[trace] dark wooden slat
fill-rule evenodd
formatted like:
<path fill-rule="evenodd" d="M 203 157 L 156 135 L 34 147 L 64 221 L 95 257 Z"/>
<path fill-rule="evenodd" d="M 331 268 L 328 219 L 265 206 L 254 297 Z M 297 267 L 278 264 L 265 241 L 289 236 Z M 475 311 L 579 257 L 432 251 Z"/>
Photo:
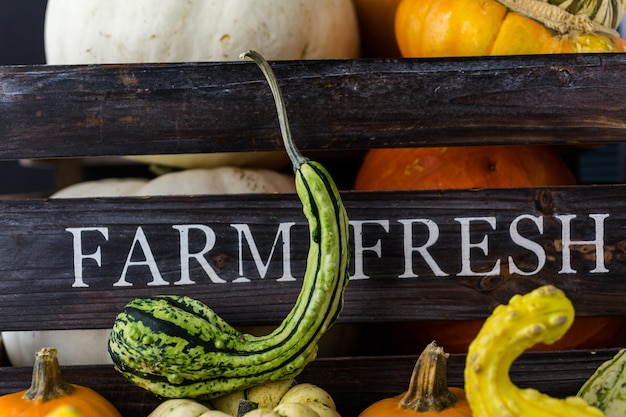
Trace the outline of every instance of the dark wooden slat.
<path fill-rule="evenodd" d="M 227 196 L 172 197 L 2 201 L 0 207 L 0 326 L 3 330 L 108 327 L 123 305 L 134 297 L 158 293 L 189 294 L 207 303 L 226 319 L 236 324 L 276 324 L 287 314 L 298 294 L 308 248 L 307 227 L 296 195 L 247 195 Z M 542 284 L 552 283 L 563 289 L 573 301 L 579 316 L 626 315 L 623 299 L 626 294 L 626 233 L 625 186 L 618 185 L 540 189 L 525 189 L 342 193 L 352 223 L 365 221 L 359 237 L 364 247 L 380 246 L 380 255 L 367 249 L 360 258 L 355 250 L 350 274 L 355 274 L 357 258 L 364 275 L 353 279 L 346 293 L 345 307 L 340 319 L 345 322 L 379 322 L 421 319 L 461 319 L 486 317 L 497 304 L 506 302 L 513 294 L 526 292 Z M 205 225 L 215 233 L 215 244 L 204 256 L 217 276 L 211 278 L 195 259 L 190 259 L 190 277 L 194 285 L 175 285 L 181 279 L 180 240 L 176 225 Z M 428 251 L 444 275 L 437 275 L 420 254 L 412 252 L 405 258 L 406 246 L 421 246 L 436 232 L 427 232 L 426 219 L 436 225 L 439 235 Z M 562 252 L 563 230 L 569 230 L 573 242 L 590 242 L 599 238 L 604 269 L 599 271 L 594 244 L 571 244 L 571 262 L 564 262 Z M 268 269 L 264 279 L 255 265 L 248 238 L 240 238 L 237 229 L 249 228 L 261 261 Z M 189 253 L 201 252 L 208 237 L 192 226 Z M 284 260 L 282 249 L 285 236 L 289 236 L 291 281 L 282 282 Z M 542 227 L 527 219 L 516 228 L 526 241 L 514 243 L 509 227 L 519 216 L 533 216 Z M 106 228 L 106 239 L 103 231 L 88 230 L 81 234 L 83 241 L 79 249 L 74 249 L 74 238 L 67 228 Z M 76 287 L 75 254 L 85 254 L 82 269 L 84 287 Z M 545 265 L 539 270 L 538 256 L 526 246 L 529 242 L 545 254 Z M 148 252 L 154 256 L 160 279 L 144 263 Z M 510 257 L 529 276 L 512 273 L 508 261 Z M 289 232 L 277 238 L 279 224 L 295 223 Z M 407 257 L 416 276 L 404 277 Z M 412 237 L 406 233 L 402 222 L 413 221 Z M 137 244 L 139 231 L 143 232 L 147 249 Z M 469 224 L 469 241 L 461 233 L 463 223 Z M 561 216 L 575 216 L 568 228 Z M 241 268 L 250 282 L 238 282 Z M 90 255 L 100 250 L 100 266 Z M 129 261 L 128 275 L 122 280 L 122 272 Z M 597 226 L 592 216 L 602 219 L 602 226 Z M 270 263 L 270 250 L 276 241 L 274 253 Z M 488 248 L 477 247 L 485 239 Z M 493 218 L 493 226 L 483 219 Z M 464 246 L 470 255 L 462 255 Z"/>
<path fill-rule="evenodd" d="M 428 59 L 287 61 L 273 63 L 288 103 L 293 130 L 300 149 L 337 149 L 352 150 L 376 147 L 427 146 L 442 144 L 525 143 L 529 142 L 582 143 L 618 141 L 623 139 L 626 126 L 626 104 L 621 86 L 626 74 L 626 57 L 622 54 L 577 54 L 573 55 Z M 5 159 L 107 155 L 208 152 L 281 149 L 274 106 L 267 85 L 255 65 L 251 62 L 205 63 L 86 66 L 0 66 L 0 157 Z"/>
<path fill-rule="evenodd" d="M 380 399 L 397 395 L 406 389 L 416 358 L 411 356 L 390 357 L 328 358 L 318 359 L 308 365 L 297 380 L 317 384 L 332 394 L 342 417 L 355 417 L 370 404 Z M 563 351 L 547 353 L 524 353 L 514 364 L 511 370 L 511 380 L 521 388 L 533 388 L 557 398 L 575 395 L 584 382 L 600 364 L 609 359 L 615 354 L 615 350 L 595 351 Z M 150 393 L 131 384 L 109 366 L 90 366 L 62 367 L 63 378 L 68 382 L 90 387 L 103 395 L 115 404 L 124 417 L 144 417 L 161 402 Z M 0 368 L 0 395 L 27 389 L 30 384 L 31 368 L 6 368 Z M 463 386 L 464 355 L 452 354 L 448 363 L 448 382 L 450 386 Z"/>

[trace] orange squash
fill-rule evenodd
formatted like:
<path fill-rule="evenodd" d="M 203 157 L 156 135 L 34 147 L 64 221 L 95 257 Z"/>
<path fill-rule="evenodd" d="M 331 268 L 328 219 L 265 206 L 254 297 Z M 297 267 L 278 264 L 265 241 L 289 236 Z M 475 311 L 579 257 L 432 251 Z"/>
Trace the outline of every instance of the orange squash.
<path fill-rule="evenodd" d="M 484 320 L 472 320 L 454 321 L 450 320 L 396 323 L 385 326 L 385 334 L 380 337 L 390 341 L 391 348 L 386 354 L 404 355 L 412 354 L 433 339 L 446 344 L 446 350 L 450 353 L 466 353 L 470 344 L 477 335 L 484 324 Z M 559 340 L 550 345 L 538 344 L 528 350 L 535 351 L 543 351 L 577 349 L 596 349 L 609 347 L 614 348 L 622 346 L 625 342 L 626 326 L 622 317 L 577 317 L 567 333 Z"/>
<path fill-rule="evenodd" d="M 388 398 L 375 402 L 362 412 L 358 417 L 419 417 L 423 416 L 454 417 L 468 417 L 472 415 L 465 393 L 464 389 L 455 387 L 448 387 L 446 374 L 448 354 L 434 342 L 430 342 L 420 355 L 413 370 L 408 389 L 405 393 L 392 398 Z"/>
<path fill-rule="evenodd" d="M 520 145 L 516 146 L 488 146 L 439 148 L 373 149 L 367 153 L 356 177 L 354 189 L 359 191 L 372 190 L 395 190 L 522 187 L 571 185 L 575 184 L 575 177 L 552 147 L 538 145 Z M 391 323 L 385 327 L 383 337 L 390 341 L 388 354 L 413 354 L 431 340 L 436 340 L 452 353 L 464 353 L 482 325 L 483 320 L 452 320 L 397 323 Z M 550 346 L 536 345 L 533 350 L 616 347 L 622 345 L 625 323 L 621 317 L 582 317 L 577 319 L 568 333 L 558 342 Z"/>
<path fill-rule="evenodd" d="M 489 188 L 568 185 L 575 185 L 575 177 L 560 157 L 551 147 L 538 145 L 519 145 L 514 146 L 435 147 L 431 148 L 408 148 L 404 149 L 382 148 L 368 151 L 357 174 L 354 186 L 355 190 L 447 189 L 470 188 Z"/>
<path fill-rule="evenodd" d="M 29 390 L 8 394 L 0 397 L 0 414 L 15 417 L 43 417 L 55 411 L 60 407 L 66 405 L 71 406 L 84 417 L 121 417 L 121 415 L 109 401 L 93 390 L 83 386 L 66 383 L 62 378 L 55 348 L 43 348 L 38 351 L 33 370 L 32 382 Z"/>
<path fill-rule="evenodd" d="M 626 50 L 626 42 L 613 30 L 619 22 L 620 10 L 613 12 L 603 20 L 604 26 L 580 15 L 575 16 L 556 6 L 543 1 L 527 0 L 512 2 L 501 0 L 401 0 L 396 10 L 395 31 L 399 48 L 403 57 L 487 56 L 492 55 L 566 53 L 591 52 L 622 52 Z M 503 5 L 509 3 L 529 5 L 526 13 L 516 12 Z"/>

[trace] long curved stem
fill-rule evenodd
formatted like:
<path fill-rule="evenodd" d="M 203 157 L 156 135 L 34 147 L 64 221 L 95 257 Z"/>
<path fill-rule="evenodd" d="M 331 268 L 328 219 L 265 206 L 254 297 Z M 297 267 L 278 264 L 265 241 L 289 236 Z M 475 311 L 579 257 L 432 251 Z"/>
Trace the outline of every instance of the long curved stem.
<path fill-rule="evenodd" d="M 247 57 L 251 59 L 259 66 L 269 85 L 274 98 L 284 145 L 295 171 L 303 164 L 309 161 L 299 151 L 295 146 L 293 142 L 289 125 L 285 102 L 281 91 L 278 85 L 277 79 L 271 67 L 265 58 L 260 54 L 254 50 L 250 50 L 241 54 L 239 59 L 243 59 Z"/>

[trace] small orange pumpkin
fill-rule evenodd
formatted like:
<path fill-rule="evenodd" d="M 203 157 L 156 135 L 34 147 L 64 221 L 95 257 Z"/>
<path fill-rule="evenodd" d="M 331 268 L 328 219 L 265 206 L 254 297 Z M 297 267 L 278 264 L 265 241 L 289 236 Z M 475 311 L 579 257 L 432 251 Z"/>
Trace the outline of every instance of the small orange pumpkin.
<path fill-rule="evenodd" d="M 447 359 L 449 355 L 434 342 L 430 342 L 420 355 L 417 361 L 411 376 L 408 390 L 403 394 L 375 402 L 362 412 L 358 417 L 407 417 L 428 416 L 451 417 L 468 417 L 472 415 L 465 393 L 464 389 L 455 387 L 447 387 Z"/>
<path fill-rule="evenodd" d="M 57 357 L 57 351 L 53 348 L 46 347 L 39 350 L 36 354 L 31 386 L 28 390 L 8 394 L 0 397 L 0 409 L 3 415 L 14 417 L 43 417 L 57 410 L 60 406 L 69 405 L 74 407 L 76 412 L 85 417 L 121 417 L 121 415 L 109 401 L 93 390 L 83 386 L 70 384 L 63 381 Z"/>
<path fill-rule="evenodd" d="M 576 16 L 548 2 L 532 0 L 507 1 L 503 0 L 401 0 L 396 12 L 395 28 L 396 38 L 403 57 L 481 56 L 494 55 L 599 52 L 625 52 L 626 42 L 613 30 L 618 22 L 619 11 L 611 12 L 604 26 L 583 17 Z M 524 4 L 524 10 L 518 12 L 511 10 L 511 5 Z"/>
<path fill-rule="evenodd" d="M 539 145 L 520 145 L 516 146 L 487 146 L 418 148 L 396 149 L 391 148 L 373 149 L 367 153 L 357 174 L 354 190 L 445 189 L 472 188 L 489 188 L 539 186 L 570 185 L 575 184 L 575 178 L 571 171 L 556 152 L 551 147 Z"/>

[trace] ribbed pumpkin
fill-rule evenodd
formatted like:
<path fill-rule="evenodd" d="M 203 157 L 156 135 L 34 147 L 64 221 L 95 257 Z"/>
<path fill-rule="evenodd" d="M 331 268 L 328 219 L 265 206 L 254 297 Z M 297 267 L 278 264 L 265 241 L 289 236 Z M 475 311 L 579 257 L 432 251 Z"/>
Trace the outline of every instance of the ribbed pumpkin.
<path fill-rule="evenodd" d="M 626 44 L 614 30 L 622 16 L 622 2 L 594 1 L 578 1 L 568 2 L 572 13 L 548 2 L 530 0 L 401 0 L 396 13 L 395 30 L 399 49 L 404 57 L 486 56 L 491 55 L 566 53 L 591 52 L 624 52 Z M 586 17 L 586 13 L 591 14 L 591 18 Z"/>
<path fill-rule="evenodd" d="M 447 417 L 468 417 L 472 415 L 465 393 L 464 389 L 456 387 L 447 387 L 447 359 L 449 355 L 434 342 L 430 342 L 420 355 L 416 363 L 410 379 L 408 390 L 404 393 L 394 397 L 383 399 L 374 403 L 362 412 L 358 417 L 426 417 L 430 416 Z"/>
<path fill-rule="evenodd" d="M 510 146 L 441 147 L 396 149 L 390 148 L 372 149 L 367 153 L 357 174 L 354 189 L 359 190 L 443 189 L 474 188 L 491 188 L 537 186 L 571 185 L 575 184 L 574 175 L 560 157 L 551 147 L 536 145 Z"/>
<path fill-rule="evenodd" d="M 70 384 L 63 381 L 57 357 L 57 349 L 48 347 L 38 350 L 34 367 L 31 386 L 28 390 L 8 394 L 0 397 L 0 415 L 14 417 L 43 417 L 58 410 L 61 406 L 72 406 L 75 412 L 85 417 L 121 417 L 121 415 L 109 401 L 92 389 L 79 385 Z"/>
<path fill-rule="evenodd" d="M 359 191 L 374 190 L 397 190 L 522 187 L 570 185 L 576 184 L 574 176 L 555 150 L 549 146 L 533 145 L 509 146 L 444 147 L 395 149 L 372 149 L 366 155 L 357 175 L 354 188 Z M 451 353 L 465 352 L 482 325 L 483 320 L 399 322 L 390 324 L 384 330 L 386 338 L 391 341 L 389 354 L 413 354 L 431 340 L 436 340 Z M 532 350 L 613 347 L 623 332 L 624 324 L 620 317 L 577 318 L 568 334 L 551 346 L 537 345 Z"/>

